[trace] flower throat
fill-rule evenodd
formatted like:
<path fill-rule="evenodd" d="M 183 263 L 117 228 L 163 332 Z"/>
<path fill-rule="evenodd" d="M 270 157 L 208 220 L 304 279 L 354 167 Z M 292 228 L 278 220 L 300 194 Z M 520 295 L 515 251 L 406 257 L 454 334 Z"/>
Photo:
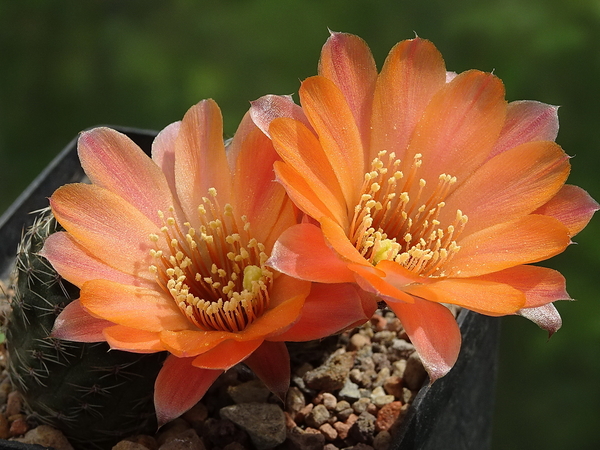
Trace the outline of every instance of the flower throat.
<path fill-rule="evenodd" d="M 241 331 L 263 313 L 269 305 L 269 290 L 272 284 L 273 274 L 265 265 L 267 258 L 264 245 L 250 236 L 250 225 L 245 216 L 240 217 L 244 228 L 238 229 L 231 205 L 227 204 L 221 209 L 216 197 L 218 192 L 211 187 L 208 197 L 203 197 L 203 204 L 198 206 L 197 211 L 200 225 L 194 229 L 189 222 L 183 223 L 187 230 L 182 231 L 174 217 L 166 217 L 162 211 L 157 212 L 165 225 L 160 230 L 168 244 L 168 251 L 158 249 L 159 236 L 155 233 L 149 236 L 156 246 L 150 252 L 157 262 L 148 268 L 156 274 L 157 281 L 162 288 L 173 297 L 180 309 L 193 324 L 203 330 L 216 330 L 234 332 Z"/>
<path fill-rule="evenodd" d="M 349 238 L 361 254 L 374 265 L 384 260 L 394 261 L 411 271 L 423 276 L 448 276 L 443 267 L 460 249 L 456 242 L 467 221 L 467 216 L 457 209 L 455 221 L 443 229 L 438 218 L 451 186 L 456 182 L 456 177 L 444 173 L 439 176 L 438 183 L 428 200 L 423 203 L 421 199 L 426 183 L 424 179 L 416 179 L 416 175 L 422 164 L 422 154 L 416 154 L 406 177 L 399 169 L 401 162 L 393 152 L 381 151 L 371 164 L 371 171 L 365 174 L 361 198 L 354 210 L 354 214 L 350 227 Z M 408 194 L 412 191 L 417 191 L 413 198 Z"/>

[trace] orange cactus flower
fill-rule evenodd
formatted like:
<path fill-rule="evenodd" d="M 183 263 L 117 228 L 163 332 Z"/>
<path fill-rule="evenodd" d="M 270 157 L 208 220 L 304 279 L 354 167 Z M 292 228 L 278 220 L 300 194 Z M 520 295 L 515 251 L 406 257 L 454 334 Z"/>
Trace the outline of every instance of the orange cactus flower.
<path fill-rule="evenodd" d="M 329 283 L 354 282 L 383 299 L 398 316 L 419 353 L 432 381 L 446 374 L 457 360 L 461 337 L 455 320 L 444 304 L 454 304 L 491 316 L 520 313 L 552 332 L 560 326 L 560 317 L 551 302 L 568 298 L 562 275 L 551 269 L 529 265 L 561 253 L 590 219 L 598 204 L 581 188 L 564 184 L 570 169 L 569 158 L 554 141 L 558 130 L 557 108 L 534 101 L 506 102 L 503 83 L 493 74 L 472 70 L 459 74 L 447 72 L 441 55 L 431 42 L 418 38 L 399 42 L 391 51 L 379 74 L 368 46 L 359 37 L 334 32 L 322 49 L 318 75 L 301 82 L 299 107 L 287 96 L 266 96 L 254 102 L 250 112 L 256 124 L 269 136 L 283 161 L 275 162 L 276 176 L 297 206 L 315 221 L 291 226 L 278 240 L 267 264 L 279 271 L 300 279 Z"/>
<path fill-rule="evenodd" d="M 159 424 L 164 424 L 193 406 L 222 372 L 243 360 L 276 394 L 283 395 L 290 384 L 289 356 L 283 340 L 307 340 L 320 338 L 367 319 L 373 301 L 349 283 L 336 290 L 327 285 L 311 287 L 311 283 L 278 273 L 265 265 L 278 235 L 297 222 L 298 213 L 281 186 L 274 182 L 273 162 L 278 158 L 271 143 L 246 115 L 227 151 L 223 142 L 221 110 L 209 99 L 191 107 L 181 122 L 174 123 L 161 132 L 153 143 L 152 160 L 126 136 L 105 127 L 82 133 L 77 146 L 81 163 L 92 184 L 73 184 L 60 187 L 49 200 L 54 214 L 66 231 L 50 235 L 41 252 L 64 278 L 81 288 L 80 298 L 67 306 L 57 319 L 53 333 L 55 337 L 84 342 L 107 341 L 113 349 L 144 353 L 170 351 L 155 383 L 155 403 Z M 338 297 L 344 298 L 345 309 L 341 314 L 331 315 Z"/>

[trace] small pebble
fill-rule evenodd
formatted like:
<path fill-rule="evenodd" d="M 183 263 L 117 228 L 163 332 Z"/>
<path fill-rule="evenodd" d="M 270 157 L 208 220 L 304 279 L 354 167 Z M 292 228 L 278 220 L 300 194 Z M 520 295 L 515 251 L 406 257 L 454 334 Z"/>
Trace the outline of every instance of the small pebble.
<path fill-rule="evenodd" d="M 349 436 L 356 440 L 359 443 L 367 443 L 372 442 L 373 437 L 375 433 L 375 425 L 376 417 L 371 414 L 367 412 L 362 412 L 358 417 L 356 421 L 352 426 L 349 432 Z"/>
<path fill-rule="evenodd" d="M 339 450 L 339 447 L 331 443 L 327 443 L 323 448 L 323 450 Z"/>
<path fill-rule="evenodd" d="M 338 433 L 335 428 L 333 428 L 331 424 L 327 423 L 325 423 L 319 427 L 319 431 L 325 436 L 325 440 L 329 442 L 333 441 L 338 438 Z"/>
<path fill-rule="evenodd" d="M 10 420 L 11 420 L 9 431 L 10 437 L 21 436 L 28 432 L 29 428 L 24 415 L 19 414 L 15 416 L 11 416 Z"/>
<path fill-rule="evenodd" d="M 285 400 L 285 410 L 294 416 L 306 406 L 306 402 L 305 397 L 301 390 L 297 387 L 291 386 L 288 391 Z"/>
<path fill-rule="evenodd" d="M 365 397 L 366 398 L 361 398 L 352 404 L 352 407 L 355 413 L 358 415 L 366 411 L 368 406 L 371 402 L 371 400 L 370 399 Z"/>
<path fill-rule="evenodd" d="M 388 394 L 392 395 L 398 399 L 402 398 L 403 389 L 403 383 L 401 378 L 397 376 L 393 375 L 385 380 L 383 384 L 384 391 Z"/>
<path fill-rule="evenodd" d="M 139 443 L 126 440 L 125 440 L 118 442 L 114 447 L 113 445 L 112 450 L 148 450 L 148 447 L 145 446 Z"/>
<path fill-rule="evenodd" d="M 374 314 L 371 318 L 370 321 L 375 331 L 381 331 L 385 329 L 387 325 L 387 319 L 386 319 L 382 316 L 378 314 Z"/>
<path fill-rule="evenodd" d="M 205 446 L 197 434 L 195 430 L 189 429 L 184 432 L 178 435 L 173 437 L 169 440 L 159 447 L 159 450 L 205 450 Z"/>
<path fill-rule="evenodd" d="M 329 410 L 334 410 L 337 404 L 337 398 L 332 394 L 327 392 L 322 394 L 322 404 Z"/>
<path fill-rule="evenodd" d="M 41 425 L 36 428 L 29 431 L 21 438 L 15 439 L 16 441 L 27 444 L 36 444 L 47 447 L 52 447 L 56 450 L 73 450 L 72 445 L 67 440 L 63 433 L 47 425 Z"/>
<path fill-rule="evenodd" d="M 203 403 L 199 402 L 189 410 L 182 415 L 182 418 L 188 422 L 192 427 L 196 428 L 200 427 L 203 422 L 207 419 L 208 415 L 208 411 L 206 406 Z"/>
<path fill-rule="evenodd" d="M 22 398 L 18 391 L 13 391 L 8 394 L 6 408 L 5 413 L 7 417 L 19 414 L 22 408 Z"/>
<path fill-rule="evenodd" d="M 259 402 L 266 402 L 271 393 L 261 380 L 257 379 L 255 380 L 251 380 L 235 386 L 230 386 L 227 388 L 227 392 L 235 404 Z"/>
<path fill-rule="evenodd" d="M 322 425 L 329 420 L 330 414 L 327 408 L 323 404 L 319 404 L 314 407 L 310 413 L 306 415 L 305 420 L 304 420 L 307 426 L 312 427 L 318 429 Z"/>
<path fill-rule="evenodd" d="M 10 425 L 8 420 L 4 414 L 0 412 L 0 439 L 8 439 L 10 436 Z"/>
<path fill-rule="evenodd" d="M 297 412 L 294 418 L 295 422 L 299 424 L 305 423 L 304 422 L 304 421 L 307 415 L 311 412 L 314 407 L 313 403 L 309 403 L 303 408 Z"/>
<path fill-rule="evenodd" d="M 349 348 L 350 351 L 357 350 L 359 350 L 368 345 L 371 344 L 371 340 L 369 337 L 359 333 L 355 333 L 350 339 Z"/>
<path fill-rule="evenodd" d="M 392 438 L 391 434 L 387 431 L 381 431 L 374 436 L 373 445 L 374 450 L 389 450 L 392 442 Z"/>
<path fill-rule="evenodd" d="M 339 397 L 344 400 L 351 401 L 356 401 L 361 397 L 358 385 L 347 379 L 343 387 L 339 392 Z"/>
<path fill-rule="evenodd" d="M 418 354 L 415 352 L 408 358 L 406 367 L 403 378 L 406 386 L 412 390 L 417 390 L 421 388 L 425 379 L 427 375 L 420 358 Z"/>
<path fill-rule="evenodd" d="M 403 405 L 400 401 L 394 401 L 382 407 L 377 414 L 377 419 L 375 423 L 375 427 L 377 431 L 388 431 L 392 426 L 400 415 L 401 409 Z"/>

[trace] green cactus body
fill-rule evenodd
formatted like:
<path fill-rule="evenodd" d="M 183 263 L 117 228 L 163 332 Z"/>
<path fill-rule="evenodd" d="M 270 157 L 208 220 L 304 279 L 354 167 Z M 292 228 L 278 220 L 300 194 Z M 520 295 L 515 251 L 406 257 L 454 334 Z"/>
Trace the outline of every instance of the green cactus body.
<path fill-rule="evenodd" d="M 49 336 L 55 320 L 65 305 L 79 296 L 78 288 L 63 280 L 46 260 L 37 254 L 47 236 L 60 228 L 51 213 L 47 210 L 42 213 L 24 237 L 19 248 L 16 262 L 17 276 L 11 314 L 7 328 L 7 344 L 9 353 L 10 377 L 16 389 L 20 391 L 30 412 L 38 421 L 60 429 L 76 448 L 110 448 L 122 437 L 138 433 L 156 431 L 156 424 L 153 403 L 154 381 L 165 357 L 164 353 L 145 355 L 111 350 L 105 342 L 88 344 L 60 340 Z"/>

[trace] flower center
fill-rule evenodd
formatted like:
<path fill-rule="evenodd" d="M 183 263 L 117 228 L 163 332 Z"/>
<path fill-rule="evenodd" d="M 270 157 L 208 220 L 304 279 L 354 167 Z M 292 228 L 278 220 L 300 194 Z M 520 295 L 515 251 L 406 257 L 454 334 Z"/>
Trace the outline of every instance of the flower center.
<path fill-rule="evenodd" d="M 156 246 L 150 252 L 157 262 L 148 268 L 156 274 L 159 285 L 174 298 L 180 309 L 193 324 L 202 330 L 217 330 L 233 332 L 241 331 L 263 313 L 269 305 L 269 290 L 272 284 L 273 274 L 264 264 L 268 258 L 264 245 L 251 236 L 249 222 L 242 216 L 243 229 L 239 230 L 234 217 L 232 205 L 227 204 L 221 209 L 216 197 L 216 189 L 210 188 L 208 197 L 203 197 L 203 202 L 197 209 L 200 225 L 195 229 L 188 223 L 183 224 L 188 230 L 182 231 L 174 217 L 166 217 L 162 211 L 157 212 L 164 223 L 161 231 L 169 244 L 169 251 L 160 250 L 157 245 L 159 237 L 156 233 L 149 236 Z"/>
<path fill-rule="evenodd" d="M 366 172 L 360 202 L 355 208 L 349 235 L 351 241 L 361 254 L 374 265 L 383 260 L 394 261 L 406 268 L 423 276 L 443 277 L 448 275 L 442 267 L 461 249 L 455 242 L 467 222 L 467 216 L 457 209 L 455 220 L 445 228 L 438 219 L 441 210 L 445 205 L 444 201 L 451 187 L 456 181 L 456 177 L 446 174 L 441 174 L 438 179 L 438 184 L 427 200 L 423 201 L 423 192 L 427 182 L 422 178 L 417 180 L 417 173 L 422 164 L 422 154 L 416 154 L 407 176 L 399 169 L 401 162 L 393 153 L 381 151 L 371 164 L 371 172 Z M 408 192 L 416 192 L 412 197 Z"/>

